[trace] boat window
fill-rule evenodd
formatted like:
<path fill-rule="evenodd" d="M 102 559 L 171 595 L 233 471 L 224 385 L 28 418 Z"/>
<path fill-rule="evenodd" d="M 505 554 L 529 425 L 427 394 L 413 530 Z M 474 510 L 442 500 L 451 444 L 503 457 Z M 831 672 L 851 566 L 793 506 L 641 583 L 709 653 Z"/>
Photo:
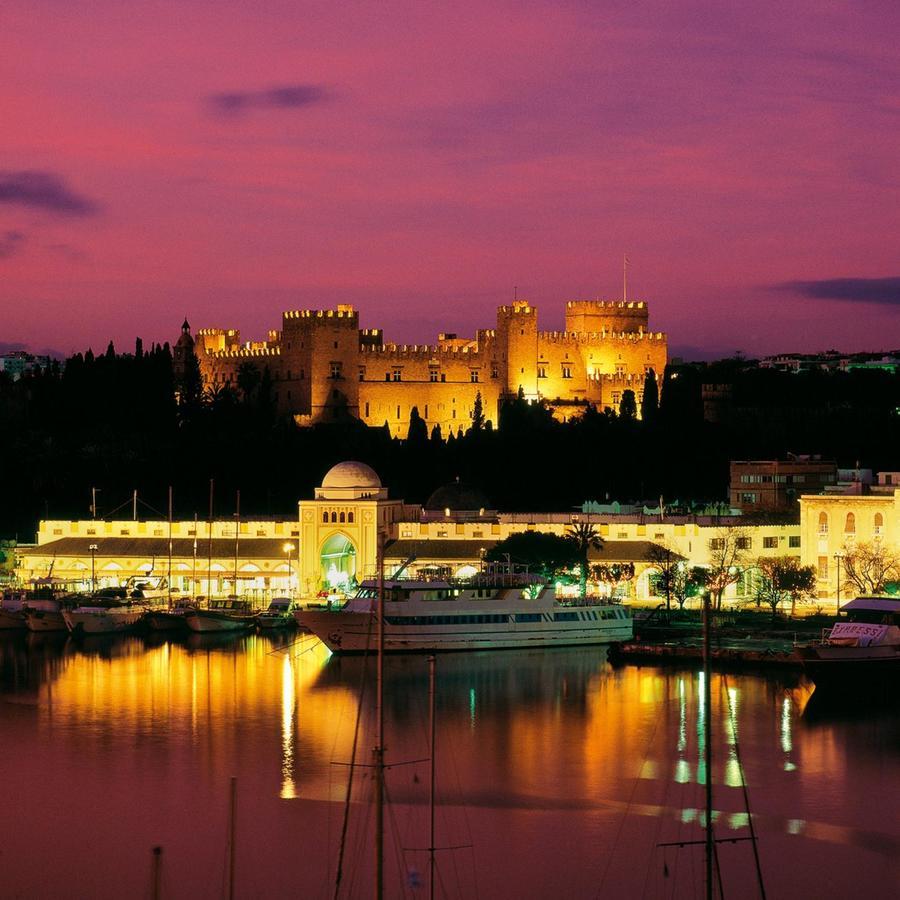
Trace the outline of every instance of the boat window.
<path fill-rule="evenodd" d="M 577 621 L 579 617 L 577 612 L 555 612 L 554 615 L 554 621 Z"/>
<path fill-rule="evenodd" d="M 542 619 L 542 614 L 538 613 L 521 613 L 519 614 L 515 614 L 515 619 L 516 623 L 529 623 L 540 622 Z"/>

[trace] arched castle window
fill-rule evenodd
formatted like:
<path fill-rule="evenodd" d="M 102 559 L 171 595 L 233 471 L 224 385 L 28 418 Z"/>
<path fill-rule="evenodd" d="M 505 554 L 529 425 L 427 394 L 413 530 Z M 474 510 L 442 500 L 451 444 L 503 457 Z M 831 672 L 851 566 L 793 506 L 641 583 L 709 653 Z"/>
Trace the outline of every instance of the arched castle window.
<path fill-rule="evenodd" d="M 876 535 L 881 535 L 883 528 L 883 516 L 880 512 L 875 514 L 874 519 L 873 526 L 873 530 Z"/>
<path fill-rule="evenodd" d="M 341 523 L 345 523 L 345 513 L 341 512 L 339 516 L 339 522 Z"/>
<path fill-rule="evenodd" d="M 823 512 L 820 512 L 818 519 L 818 532 L 821 534 L 828 534 L 828 518 L 827 513 Z"/>
<path fill-rule="evenodd" d="M 348 523 L 354 523 L 354 514 L 352 511 L 347 514 L 347 519 Z"/>
<path fill-rule="evenodd" d="M 324 523 L 328 523 L 328 513 L 327 511 L 323 511 L 322 516 L 322 522 Z"/>
<path fill-rule="evenodd" d="M 332 511 L 331 514 L 331 523 L 337 523 L 337 516 L 336 512 Z"/>
<path fill-rule="evenodd" d="M 854 534 L 856 530 L 855 521 L 855 514 L 852 512 L 848 512 L 846 516 L 845 523 L 844 532 L 850 534 Z"/>

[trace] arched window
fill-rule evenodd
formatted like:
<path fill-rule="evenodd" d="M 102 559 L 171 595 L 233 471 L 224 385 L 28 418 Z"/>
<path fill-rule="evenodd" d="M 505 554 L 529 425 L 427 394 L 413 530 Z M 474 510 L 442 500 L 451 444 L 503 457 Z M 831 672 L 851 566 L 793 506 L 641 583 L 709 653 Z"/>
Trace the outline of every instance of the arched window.
<path fill-rule="evenodd" d="M 322 518 L 322 522 L 324 523 L 328 523 L 328 513 L 327 511 L 323 511 Z"/>
<path fill-rule="evenodd" d="M 345 523 L 345 513 L 342 511 L 339 516 L 339 522 L 341 523 Z"/>
<path fill-rule="evenodd" d="M 850 534 L 854 534 L 856 530 L 855 521 L 855 514 L 852 512 L 848 512 L 846 516 L 844 529 L 845 533 Z"/>
<path fill-rule="evenodd" d="M 347 514 L 347 519 L 348 523 L 354 523 L 354 514 L 352 511 Z"/>
<path fill-rule="evenodd" d="M 337 523 L 337 514 L 334 510 L 331 513 L 331 523 Z"/>
<path fill-rule="evenodd" d="M 883 527 L 883 516 L 880 512 L 875 514 L 874 519 L 873 528 L 874 534 L 879 535 L 882 533 Z"/>
<path fill-rule="evenodd" d="M 818 523 L 818 532 L 821 534 L 828 534 L 828 515 L 824 511 L 819 514 Z"/>

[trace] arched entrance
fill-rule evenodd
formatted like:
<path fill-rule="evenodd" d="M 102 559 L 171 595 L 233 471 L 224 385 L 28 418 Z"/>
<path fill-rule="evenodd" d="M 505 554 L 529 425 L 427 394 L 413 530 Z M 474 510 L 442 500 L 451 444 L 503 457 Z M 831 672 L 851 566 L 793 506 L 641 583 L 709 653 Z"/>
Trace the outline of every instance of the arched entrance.
<path fill-rule="evenodd" d="M 322 590 L 341 591 L 348 591 L 356 581 L 356 549 L 352 541 L 345 535 L 338 533 L 328 538 L 323 544 L 320 553 L 320 586 Z"/>

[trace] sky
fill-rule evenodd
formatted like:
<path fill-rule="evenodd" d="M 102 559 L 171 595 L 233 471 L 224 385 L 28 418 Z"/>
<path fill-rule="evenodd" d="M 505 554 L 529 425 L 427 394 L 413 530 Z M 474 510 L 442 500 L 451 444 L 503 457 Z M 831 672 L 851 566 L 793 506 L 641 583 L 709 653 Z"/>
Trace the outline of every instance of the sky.
<path fill-rule="evenodd" d="M 894 0 L 709 2 L 556 0 L 420 2 L 172 0 L 7 0 L 0 8 L 0 348 L 18 345 L 61 352 L 175 339 L 185 315 L 193 327 L 236 327 L 250 340 L 280 326 L 281 310 L 355 305 L 363 327 L 383 327 L 388 341 L 427 342 L 443 330 L 468 335 L 495 322 L 495 307 L 517 295 L 538 305 L 541 328 L 561 328 L 566 299 L 622 298 L 622 257 L 628 255 L 628 297 L 649 302 L 652 329 L 667 331 L 671 353 L 693 356 L 900 348 L 900 59 L 896 52 L 900 5 Z"/>

